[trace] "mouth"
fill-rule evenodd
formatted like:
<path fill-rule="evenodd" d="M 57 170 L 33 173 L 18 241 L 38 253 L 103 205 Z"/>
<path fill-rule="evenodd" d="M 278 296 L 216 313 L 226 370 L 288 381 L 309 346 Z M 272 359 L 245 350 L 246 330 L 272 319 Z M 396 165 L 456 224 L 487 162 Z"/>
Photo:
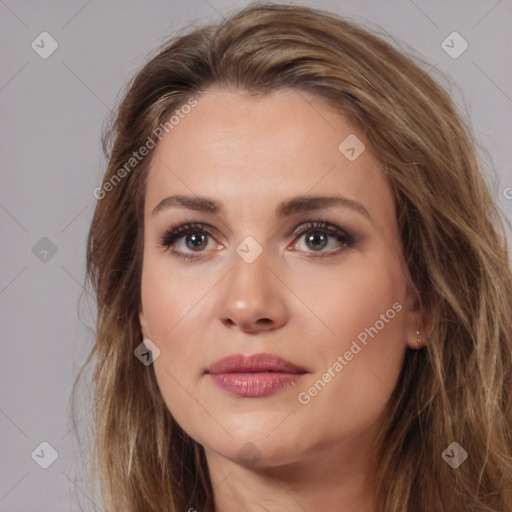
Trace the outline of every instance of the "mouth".
<path fill-rule="evenodd" d="M 248 356 L 241 354 L 234 354 L 218 360 L 204 372 L 209 375 L 218 387 L 232 394 L 248 398 L 254 398 L 267 396 L 281 389 L 294 387 L 303 376 L 308 373 L 306 369 L 272 354 L 255 354 Z"/>

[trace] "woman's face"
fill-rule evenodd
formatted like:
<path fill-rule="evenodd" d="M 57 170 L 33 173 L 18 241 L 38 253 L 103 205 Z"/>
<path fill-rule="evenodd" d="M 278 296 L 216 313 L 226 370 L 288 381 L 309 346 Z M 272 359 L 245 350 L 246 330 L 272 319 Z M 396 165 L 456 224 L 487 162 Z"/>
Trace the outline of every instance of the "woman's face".
<path fill-rule="evenodd" d="M 327 453 L 362 452 L 377 432 L 386 402 L 396 384 L 407 345 L 416 349 L 416 329 L 420 328 L 418 312 L 412 311 L 406 296 L 406 278 L 392 192 L 360 132 L 318 97 L 287 89 L 256 100 L 239 93 L 211 89 L 197 99 L 197 105 L 179 119 L 156 147 L 147 182 L 140 321 L 143 334 L 161 350 L 153 365 L 160 389 L 169 410 L 182 428 L 211 454 L 257 467 L 276 466 Z M 228 374 L 237 368 L 220 368 L 217 376 L 207 372 L 213 363 L 231 354 L 264 354 L 279 356 L 303 371 L 298 374 L 277 366 L 268 374 L 269 363 Z M 190 230 L 163 242 L 168 229 L 194 223 Z M 182 195 L 182 200 L 165 199 Z"/>

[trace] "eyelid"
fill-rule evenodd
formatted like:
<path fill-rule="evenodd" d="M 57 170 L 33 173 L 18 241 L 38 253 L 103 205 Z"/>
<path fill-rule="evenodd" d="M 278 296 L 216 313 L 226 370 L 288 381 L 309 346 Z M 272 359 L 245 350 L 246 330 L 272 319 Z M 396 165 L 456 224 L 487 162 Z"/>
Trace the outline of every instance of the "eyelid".
<path fill-rule="evenodd" d="M 335 224 L 330 222 L 326 220 L 318 219 L 320 220 L 307 221 L 302 223 L 294 229 L 290 235 L 296 237 L 300 236 L 309 231 L 317 230 L 320 231 L 324 231 L 329 234 L 333 235 L 346 235 L 347 237 L 351 237 L 350 233 Z"/>

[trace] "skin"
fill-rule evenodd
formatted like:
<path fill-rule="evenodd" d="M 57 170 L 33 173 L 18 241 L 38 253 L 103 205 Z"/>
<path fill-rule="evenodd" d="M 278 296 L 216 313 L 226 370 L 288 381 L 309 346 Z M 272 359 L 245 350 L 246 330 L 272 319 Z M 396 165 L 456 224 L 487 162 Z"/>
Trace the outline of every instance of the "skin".
<path fill-rule="evenodd" d="M 174 418 L 188 434 L 205 448 L 217 511 L 308 510 L 340 510 L 354 512 L 376 512 L 378 508 L 365 476 L 371 463 L 372 445 L 383 420 L 383 411 L 398 378 L 406 347 L 417 349 L 416 329 L 422 330 L 422 318 L 407 296 L 406 277 L 392 191 L 361 132 L 320 98 L 288 88 L 256 100 L 241 92 L 212 89 L 197 97 L 198 103 L 160 142 L 153 156 L 147 182 L 140 320 L 142 334 L 161 349 L 153 364 L 160 391 Z M 265 398 L 243 398 L 219 389 L 204 372 L 209 365 L 228 354 L 274 353 L 308 370 L 295 387 L 281 389 Z M 300 403 L 297 396 L 318 381 L 366 328 L 372 327 L 395 302 L 403 307 L 362 348 L 307 404 Z M 364 205 L 371 219 L 350 208 L 336 206 L 313 212 L 297 213 L 277 221 L 273 212 L 280 201 L 303 195 L 341 195 Z M 174 250 L 200 256 L 194 260 L 179 259 L 157 243 L 170 226 L 198 221 L 217 229 L 197 251 L 186 235 L 175 241 Z M 344 246 L 332 234 L 320 252 L 331 256 L 315 260 L 315 243 L 309 245 L 307 233 L 294 238 L 295 228 L 322 218 L 356 236 L 353 246 Z M 224 211 L 216 214 L 169 207 L 152 216 L 152 211 L 163 198 L 176 194 L 210 197 L 222 203 Z M 337 147 L 349 134 L 355 134 L 367 147 L 355 161 L 349 161 Z M 263 251 L 251 264 L 244 260 L 235 250 L 248 235 L 255 239 Z M 238 453 L 249 442 L 254 461 L 245 464 Z"/>

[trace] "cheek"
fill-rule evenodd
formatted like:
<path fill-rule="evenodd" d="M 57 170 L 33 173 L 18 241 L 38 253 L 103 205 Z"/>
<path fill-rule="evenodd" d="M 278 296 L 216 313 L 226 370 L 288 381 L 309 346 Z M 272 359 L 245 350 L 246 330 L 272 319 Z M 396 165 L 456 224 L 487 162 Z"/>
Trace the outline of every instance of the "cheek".
<path fill-rule="evenodd" d="M 190 394 L 194 392 L 194 381 L 202 376 L 203 365 L 199 346 L 207 328 L 206 319 L 201 320 L 201 308 L 197 307 L 207 291 L 212 288 L 214 282 L 207 277 L 202 281 L 192 277 L 185 272 L 171 271 L 171 263 L 164 258 L 149 255 L 145 262 L 142 275 L 141 292 L 145 320 L 153 342 L 159 347 L 160 353 L 153 365 L 158 384 L 164 400 L 178 422 L 185 421 L 192 412 L 190 405 L 194 402 Z"/>
<path fill-rule="evenodd" d="M 189 314 L 193 314 L 195 308 L 210 286 L 207 275 L 204 279 L 198 279 L 197 276 L 189 275 L 182 269 L 177 273 L 170 256 L 161 256 L 148 255 L 143 268 L 141 288 L 142 301 L 146 323 L 155 343 L 159 342 L 165 345 L 174 337 L 174 333 L 179 330 L 186 321 Z"/>
<path fill-rule="evenodd" d="M 405 351 L 404 329 L 405 323 L 405 277 L 397 263 L 385 258 L 362 258 L 360 254 L 358 259 L 347 265 L 334 278 L 331 271 L 329 279 L 322 280 L 317 290 L 309 295 L 309 299 L 315 306 L 315 311 L 334 334 L 323 337 L 316 347 L 317 355 L 321 354 L 317 370 L 299 391 L 305 392 L 300 403 L 310 402 L 304 407 L 309 408 L 311 417 L 321 417 L 328 409 L 332 414 L 333 437 L 340 424 L 354 430 L 372 423 L 382 411 L 397 381 L 401 368 Z"/>
<path fill-rule="evenodd" d="M 353 356 L 354 367 L 361 368 L 356 377 L 360 384 L 365 387 L 381 382 L 388 386 L 393 386 L 405 347 L 404 333 L 405 317 L 405 277 L 394 262 L 382 260 L 361 266 L 359 273 L 354 271 L 347 285 L 347 289 L 342 298 L 343 303 L 340 311 L 345 313 L 338 316 L 338 330 L 344 351 L 357 352 L 357 345 L 362 349 Z M 347 330 L 342 328 L 347 324 Z M 348 358 L 353 357 L 348 353 Z"/>
<path fill-rule="evenodd" d="M 397 261 L 389 255 L 383 253 L 379 257 L 375 252 L 361 253 L 350 254 L 338 267 L 328 266 L 315 268 L 311 265 L 304 265 L 297 274 L 301 277 L 293 287 L 296 292 L 311 309 L 317 317 L 329 330 L 332 335 L 323 336 L 322 343 L 327 352 L 341 349 L 359 334 L 376 323 L 382 338 L 387 334 L 399 332 L 403 326 L 403 315 L 395 314 L 397 309 L 404 310 L 405 290 L 405 277 Z M 385 315 L 383 324 L 380 315 Z M 378 346 L 386 345 L 382 340 Z M 393 309 L 395 302 L 400 304 Z"/>

